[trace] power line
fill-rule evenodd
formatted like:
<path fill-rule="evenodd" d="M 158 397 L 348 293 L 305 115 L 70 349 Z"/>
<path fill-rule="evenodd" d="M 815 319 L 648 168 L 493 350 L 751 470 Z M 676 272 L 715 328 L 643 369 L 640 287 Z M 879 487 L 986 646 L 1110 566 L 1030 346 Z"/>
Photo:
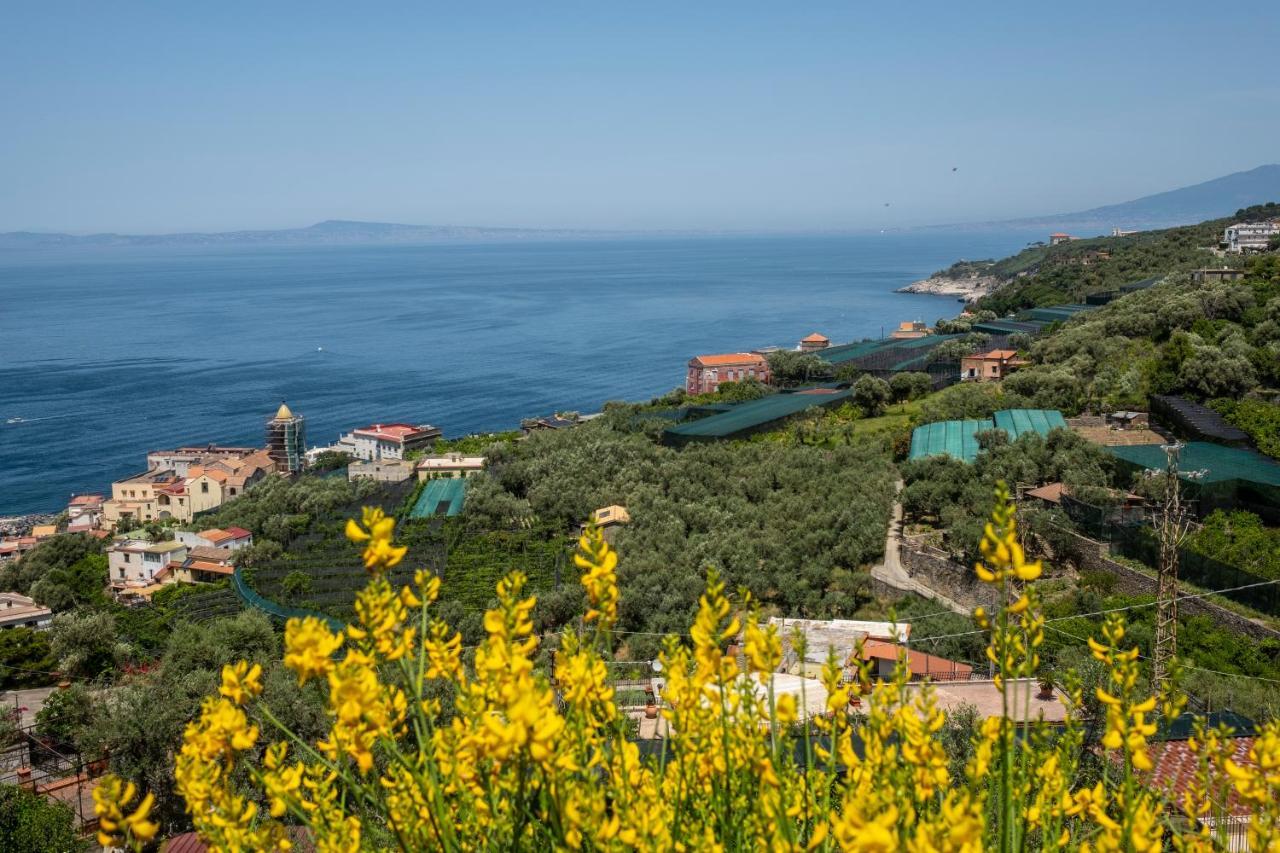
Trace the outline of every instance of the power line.
<path fill-rule="evenodd" d="M 1280 679 L 1274 679 L 1261 676 L 1255 676 L 1239 673 L 1229 673 L 1189 664 L 1182 664 L 1183 668 L 1205 672 L 1223 676 L 1280 684 Z M 1049 628 L 1049 630 L 1083 643 L 1086 639 L 1057 628 Z M 1139 654 L 1139 658 L 1150 661 L 1155 661 L 1151 656 Z"/>
<path fill-rule="evenodd" d="M 1059 622 L 1157 606 L 1158 601 L 1149 602 L 1060 617 L 1045 620 L 1045 624 Z M 1177 600 L 1186 600 L 1204 598 L 1209 596 L 1280 583 L 1280 578 L 1229 588 L 1190 595 L 1180 595 Z M 981 630 L 970 631 L 927 637 L 913 638 L 919 640 L 936 640 L 975 635 L 985 633 Z"/>

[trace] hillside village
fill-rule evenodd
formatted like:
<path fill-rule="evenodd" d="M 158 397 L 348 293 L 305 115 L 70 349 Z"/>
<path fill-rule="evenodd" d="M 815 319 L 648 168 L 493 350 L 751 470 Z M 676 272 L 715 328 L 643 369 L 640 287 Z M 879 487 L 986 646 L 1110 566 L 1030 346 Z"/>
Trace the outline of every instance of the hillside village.
<path fill-rule="evenodd" d="M 931 681 L 941 710 L 997 719 L 1007 712 L 970 612 L 1001 605 L 972 569 L 999 482 L 1012 491 L 1024 548 L 1049 566 L 1039 586 L 1046 617 L 1042 675 L 1022 678 L 1019 725 L 1062 723 L 1071 667 L 1088 673 L 1078 639 L 1097 634 L 1103 612 L 1124 612 L 1148 668 L 1160 627 L 1155 616 L 1169 556 L 1158 530 L 1175 492 L 1186 527 L 1178 552 L 1177 652 L 1189 670 L 1190 709 L 1233 721 L 1232 739 L 1248 751 L 1260 722 L 1280 714 L 1280 336 L 1280 205 L 1266 205 L 1197 226 L 1079 240 L 1064 234 L 980 269 L 998 285 L 933 324 L 907 317 L 882 340 L 834 342 L 817 329 L 790 347 L 692 355 L 681 388 L 646 402 L 612 402 L 593 415 L 563 412 L 532 417 L 511 432 L 447 439 L 435 425 L 373 421 L 327 445 L 308 446 L 305 414 L 284 404 L 263 420 L 263 447 L 193 446 L 150 451 L 143 470 L 71 499 L 64 513 L 0 539 L 0 679 L 12 699 L 0 777 L 70 804 L 85 825 L 93 822 L 92 780 L 108 767 L 156 795 L 156 817 L 169 835 L 190 827 L 172 779 L 173 751 L 223 664 L 248 656 L 269 666 L 264 696 L 302 733 L 323 733 L 322 697 L 279 667 L 280 630 L 285 620 L 314 617 L 338 631 L 353 623 L 365 572 L 344 534 L 346 520 L 375 505 L 394 518 L 408 556 L 388 576 L 406 585 L 420 567 L 441 579 L 438 611 L 470 649 L 482 642 L 496 582 L 518 568 L 538 597 L 530 617 L 539 640 L 552 650 L 588 609 L 572 554 L 584 529 L 599 530 L 619 554 L 619 612 L 610 653 L 618 707 L 633 740 L 652 750 L 672 735 L 660 713 L 666 679 L 655 667 L 665 635 L 684 635 L 712 567 L 730 588 L 749 592 L 760 616 L 786 634 L 799 627 L 809 644 L 786 640 L 776 669 L 776 696 L 792 696 L 801 720 L 824 713 L 834 689 L 819 673 L 834 648 L 844 683 L 891 680 L 900 660 L 914 691 Z M 1196 770 L 1187 764 L 1150 780 L 1171 807 Z M 1160 753 L 1175 756 L 1192 734 L 1173 723 L 1161 732 Z M 745 660 L 750 639 L 741 630 L 724 639 L 725 655 Z M 1106 716 L 1088 684 L 1087 714 Z"/>

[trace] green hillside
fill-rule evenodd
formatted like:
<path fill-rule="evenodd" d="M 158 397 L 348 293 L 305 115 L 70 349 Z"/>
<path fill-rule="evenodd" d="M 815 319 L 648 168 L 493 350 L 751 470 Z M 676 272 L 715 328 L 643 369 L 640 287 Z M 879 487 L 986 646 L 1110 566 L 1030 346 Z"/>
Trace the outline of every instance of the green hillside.
<path fill-rule="evenodd" d="M 1195 225 L 1144 232 L 1123 237 L 1103 237 L 1075 240 L 1055 246 L 1037 245 L 995 263 L 988 272 L 1007 280 L 1006 284 L 979 301 L 978 306 L 1001 315 L 1036 306 L 1081 302 L 1088 295 L 1117 289 L 1123 285 L 1152 276 L 1188 271 L 1205 266 L 1238 266 L 1244 262 L 1240 257 L 1217 258 L 1210 250 L 1217 245 L 1225 228 L 1236 221 L 1280 217 L 1280 204 L 1272 203 L 1240 210 L 1234 217 L 1207 221 Z"/>

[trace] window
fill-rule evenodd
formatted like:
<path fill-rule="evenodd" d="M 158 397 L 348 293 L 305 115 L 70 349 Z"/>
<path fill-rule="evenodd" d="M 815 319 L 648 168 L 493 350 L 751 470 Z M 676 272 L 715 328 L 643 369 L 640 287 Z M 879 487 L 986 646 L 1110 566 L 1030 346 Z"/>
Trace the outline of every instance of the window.
<path fill-rule="evenodd" d="M 131 562 L 131 555 L 128 553 L 124 553 L 123 556 L 124 562 L 128 563 Z M 123 572 L 123 568 L 121 571 Z"/>
<path fill-rule="evenodd" d="M 207 494 L 209 490 L 209 485 L 207 481 L 202 481 L 201 486 L 201 492 Z"/>

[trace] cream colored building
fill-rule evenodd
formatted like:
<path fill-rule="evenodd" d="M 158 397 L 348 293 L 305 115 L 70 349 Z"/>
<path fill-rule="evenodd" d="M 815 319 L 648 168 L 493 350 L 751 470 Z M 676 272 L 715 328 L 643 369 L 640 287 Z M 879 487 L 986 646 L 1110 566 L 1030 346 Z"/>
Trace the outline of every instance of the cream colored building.
<path fill-rule="evenodd" d="M 471 477 L 483 471 L 487 460 L 482 456 L 464 456 L 458 453 L 448 453 L 439 455 L 427 456 L 420 459 L 417 464 L 418 477 L 420 481 L 435 478 L 448 478 Z"/>
<path fill-rule="evenodd" d="M 407 460 L 385 458 L 366 461 L 356 461 L 349 464 L 347 470 L 349 480 L 370 479 L 381 482 L 398 483 L 412 479 L 414 475 L 415 463 Z"/>
<path fill-rule="evenodd" d="M 181 562 L 186 556 L 188 549 L 186 545 L 176 541 L 153 543 L 139 531 L 118 536 L 107 549 L 109 581 L 112 589 L 125 590 L 149 586 L 160 582 L 156 576 L 172 562 Z"/>
<path fill-rule="evenodd" d="M 183 455 L 180 460 L 181 475 L 175 469 L 157 468 L 113 483 L 111 499 L 103 503 L 102 510 L 104 522 L 114 526 L 172 519 L 189 524 L 197 514 L 216 508 L 227 500 L 234 498 L 275 470 L 275 466 L 265 450 L 254 450 L 243 456 L 232 455 L 224 448 L 198 458 L 194 452 Z M 149 459 L 168 459 L 173 452 L 163 451 L 149 455 Z"/>

